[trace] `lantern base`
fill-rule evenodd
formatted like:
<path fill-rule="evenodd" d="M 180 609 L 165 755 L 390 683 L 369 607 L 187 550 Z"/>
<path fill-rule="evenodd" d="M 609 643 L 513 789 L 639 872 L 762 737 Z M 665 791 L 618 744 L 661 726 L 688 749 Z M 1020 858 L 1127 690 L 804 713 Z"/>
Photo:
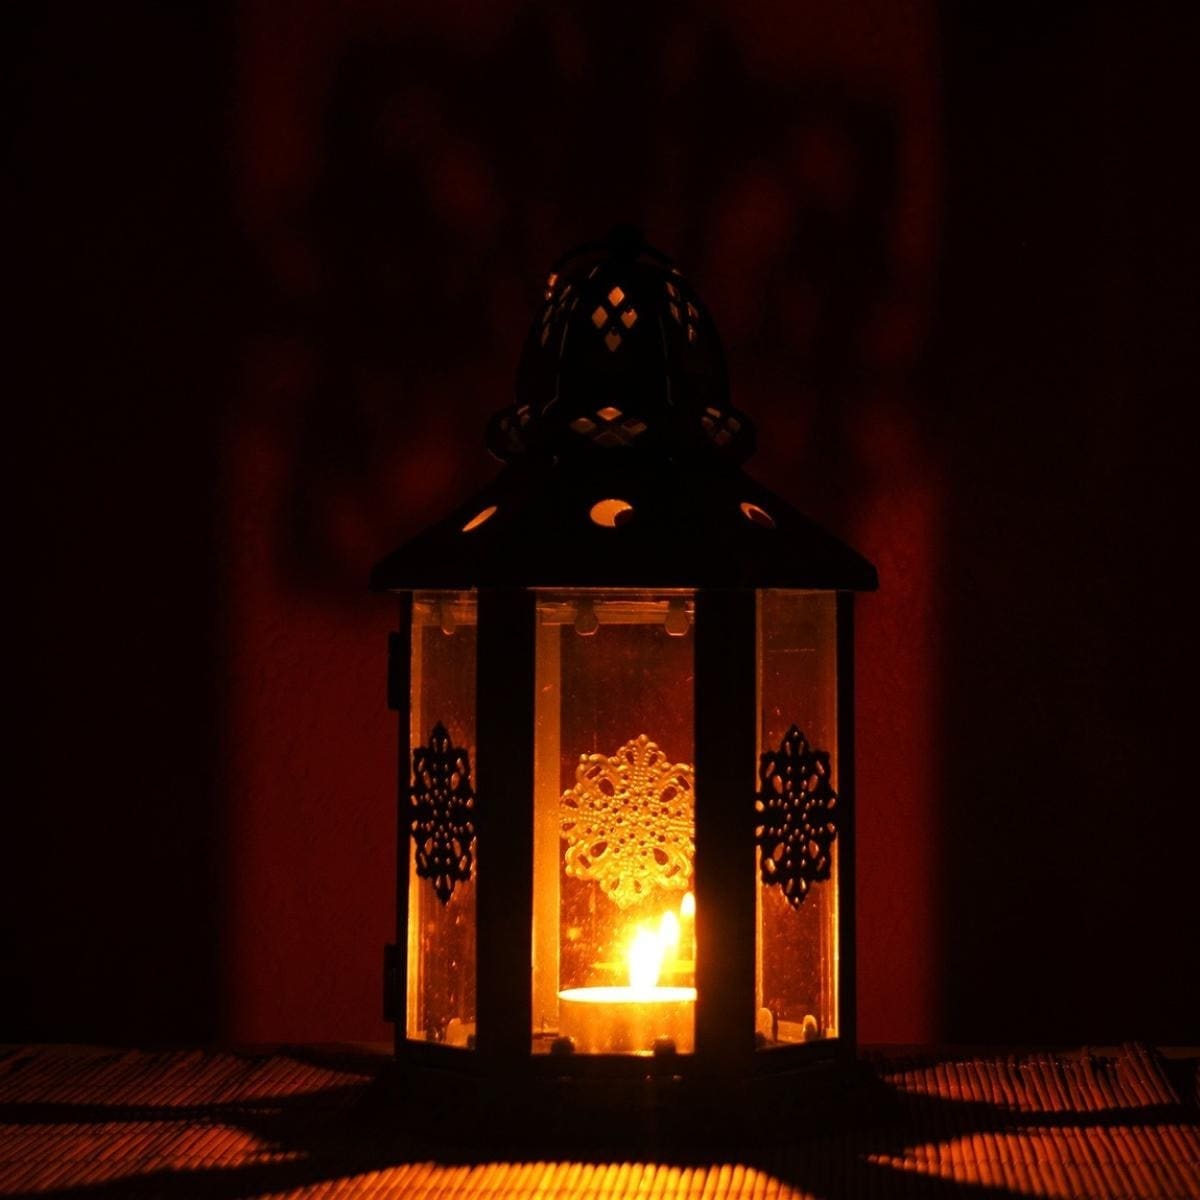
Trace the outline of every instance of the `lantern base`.
<path fill-rule="evenodd" d="M 493 1077 L 413 1063 L 391 1062 L 372 1093 L 381 1119 L 431 1145 L 497 1147 L 544 1152 L 551 1145 L 557 1154 L 607 1147 L 735 1147 L 780 1144 L 885 1121 L 894 1109 L 893 1095 L 866 1062 L 824 1060 L 796 1069 L 749 1077 L 724 1075 L 703 1077 L 673 1073 L 669 1062 L 647 1058 L 643 1077 L 505 1075 Z"/>

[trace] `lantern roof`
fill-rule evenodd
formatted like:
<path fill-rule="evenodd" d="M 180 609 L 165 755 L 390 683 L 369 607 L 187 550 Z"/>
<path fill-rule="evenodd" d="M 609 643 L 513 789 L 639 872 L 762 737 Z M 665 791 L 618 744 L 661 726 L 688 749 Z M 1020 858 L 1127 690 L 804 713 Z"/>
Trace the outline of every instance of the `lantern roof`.
<path fill-rule="evenodd" d="M 754 449 L 755 424 L 731 403 L 724 357 L 714 323 L 696 292 L 667 257 L 646 244 L 637 232 L 622 226 L 605 239 L 570 252 L 553 267 L 519 364 L 516 403 L 494 415 L 487 429 L 487 448 L 505 465 L 495 480 L 445 518 L 377 563 L 370 581 L 374 590 L 457 589 L 496 586 L 555 587 L 755 587 L 874 590 L 877 572 L 863 557 L 746 474 L 740 466 Z"/>

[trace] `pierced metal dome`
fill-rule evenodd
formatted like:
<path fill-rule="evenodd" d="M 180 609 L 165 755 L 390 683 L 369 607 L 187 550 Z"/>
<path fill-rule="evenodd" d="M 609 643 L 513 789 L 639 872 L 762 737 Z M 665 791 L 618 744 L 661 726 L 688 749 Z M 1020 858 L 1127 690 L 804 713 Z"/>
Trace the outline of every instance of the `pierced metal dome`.
<path fill-rule="evenodd" d="M 488 431 L 488 447 L 501 461 L 512 462 L 529 455 L 571 455 L 628 448 L 647 453 L 695 454 L 715 449 L 740 463 L 754 448 L 754 426 L 747 416 L 731 407 L 724 357 L 715 326 L 699 296 L 667 256 L 645 244 L 638 230 L 619 226 L 605 240 L 578 248 L 557 261 L 546 280 L 544 303 L 527 338 L 518 372 L 516 404 L 494 416 Z"/>
<path fill-rule="evenodd" d="M 740 470 L 756 442 L 753 421 L 731 405 L 724 357 L 715 327 L 699 297 L 666 256 L 647 246 L 636 231 L 621 227 L 604 240 L 573 251 L 554 266 L 519 365 L 516 403 L 491 418 L 486 445 L 506 466 L 490 486 L 377 564 L 370 582 L 376 590 L 496 587 L 765 587 L 871 591 L 878 585 L 874 566 Z"/>

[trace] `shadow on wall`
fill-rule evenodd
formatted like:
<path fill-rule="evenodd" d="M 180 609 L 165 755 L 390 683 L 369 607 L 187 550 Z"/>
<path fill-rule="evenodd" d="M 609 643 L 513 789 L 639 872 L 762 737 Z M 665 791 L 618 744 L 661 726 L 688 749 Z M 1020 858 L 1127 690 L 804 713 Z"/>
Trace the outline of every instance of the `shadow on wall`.
<path fill-rule="evenodd" d="M 242 693 L 234 698 L 231 1032 L 243 1040 L 383 1036 L 374 1019 L 379 945 L 388 939 L 393 833 L 388 723 L 381 704 L 386 604 L 364 595 L 364 565 L 461 499 L 491 472 L 480 446 L 486 417 L 510 400 L 513 371 L 549 262 L 623 218 L 637 221 L 698 283 L 726 340 L 734 389 L 762 430 L 755 472 L 879 558 L 888 598 L 864 605 L 863 723 L 903 693 L 880 738 L 862 736 L 864 781 L 887 779 L 888 807 L 874 845 L 869 802 L 864 800 L 862 938 L 864 1029 L 868 1038 L 915 1041 L 930 1036 L 933 779 L 916 770 L 907 748 L 930 740 L 932 680 L 926 659 L 938 497 L 907 394 L 921 342 L 931 259 L 927 73 L 932 46 L 908 27 L 891 48 L 860 45 L 853 14 L 762 24 L 731 6 L 564 12 L 559 5 L 532 4 L 455 16 L 378 14 L 350 19 L 322 7 L 282 64 L 267 9 L 250 4 L 243 13 L 240 216 L 259 261 L 257 324 L 247 346 L 250 382 L 231 444 L 231 512 L 248 513 L 231 554 L 231 634 Z M 303 656 L 285 647 L 303 629 Z"/>
<path fill-rule="evenodd" d="M 863 606 L 861 1028 L 866 1039 L 916 1041 L 932 1035 L 935 782 L 915 769 L 936 719 L 930 602 L 941 500 L 927 423 L 911 392 L 929 313 L 937 166 L 931 5 L 782 8 L 624 4 L 575 13 L 549 2 L 401 8 L 301 3 L 282 37 L 274 4 L 245 0 L 196 18 L 146 4 L 112 20 L 57 8 L 30 18 L 17 40 L 16 150 L 24 240 L 17 265 L 33 330 L 15 372 L 32 401 L 17 414 L 8 456 L 29 587 L 20 592 L 16 665 L 25 789 L 8 826 L 22 852 L 5 882 L 6 931 L 0 941 L 7 1031 L 17 1038 L 315 1040 L 379 1038 L 380 948 L 389 939 L 395 836 L 393 729 L 383 701 L 388 605 L 365 592 L 368 565 L 490 474 L 480 443 L 485 417 L 509 400 L 516 358 L 546 265 L 565 248 L 629 219 L 674 255 L 702 291 L 726 340 L 735 394 L 760 424 L 755 473 L 878 561 L 886 590 Z"/>
<path fill-rule="evenodd" d="M 859 1025 L 864 1041 L 1193 1039 L 1200 1000 L 1190 902 L 1197 809 L 1188 799 L 1197 639 L 1180 584 L 1191 492 L 1195 338 L 1177 314 L 1192 288 L 1197 199 L 1180 163 L 1191 76 L 1185 29 L 1102 5 L 1063 5 L 1030 21 L 1019 5 L 615 5 L 578 11 L 546 2 L 430 6 L 293 4 L 285 35 L 268 0 L 231 1 L 196 15 L 146 3 L 113 12 L 55 5 L 11 19 L 14 293 L 20 300 L 4 449 L 12 526 L 12 771 L 0 876 L 0 1038 L 118 1039 L 379 1039 L 380 947 L 389 939 L 395 836 L 393 729 L 383 702 L 388 605 L 365 591 L 368 564 L 484 480 L 483 419 L 509 399 L 517 353 L 545 266 L 564 248 L 629 219 L 675 256 L 703 293 L 726 340 L 735 395 L 761 428 L 755 473 L 877 561 L 884 588 L 862 605 L 859 682 Z"/>

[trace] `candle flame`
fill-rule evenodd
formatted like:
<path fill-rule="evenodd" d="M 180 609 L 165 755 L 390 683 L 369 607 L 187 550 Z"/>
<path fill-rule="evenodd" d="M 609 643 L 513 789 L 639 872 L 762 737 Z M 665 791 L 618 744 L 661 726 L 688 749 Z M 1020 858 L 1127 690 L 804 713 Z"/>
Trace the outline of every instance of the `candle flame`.
<path fill-rule="evenodd" d="M 660 923 L 658 934 L 659 943 L 664 952 L 668 949 L 674 950 L 678 948 L 680 935 L 680 925 L 679 920 L 674 913 L 669 910 L 663 913 Z"/>
<path fill-rule="evenodd" d="M 696 906 L 694 894 L 689 891 L 683 896 L 680 907 L 680 915 L 685 919 L 689 919 L 694 918 L 695 914 Z"/>
<path fill-rule="evenodd" d="M 628 953 L 629 972 L 631 988 L 636 991 L 651 991 L 657 984 L 663 957 L 663 949 L 658 936 L 651 930 L 642 927 L 638 927 Z"/>
<path fill-rule="evenodd" d="M 636 927 L 633 939 L 628 951 L 630 986 L 637 991 L 650 991 L 658 985 L 664 960 L 669 952 L 677 951 L 680 938 L 680 922 L 674 912 L 668 911 L 662 914 L 657 931 L 641 926 Z"/>

